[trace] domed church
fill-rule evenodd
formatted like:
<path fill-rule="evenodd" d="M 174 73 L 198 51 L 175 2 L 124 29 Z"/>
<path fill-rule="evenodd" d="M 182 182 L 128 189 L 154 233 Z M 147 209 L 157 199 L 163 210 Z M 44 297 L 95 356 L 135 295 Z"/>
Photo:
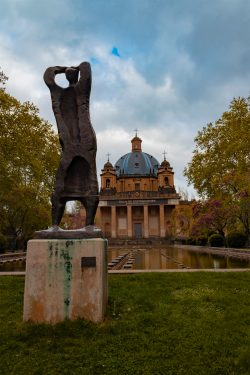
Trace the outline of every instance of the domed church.
<path fill-rule="evenodd" d="M 135 137 L 131 140 L 132 146 L 131 152 L 121 156 L 113 167 L 108 156 L 108 160 L 104 165 L 101 175 L 101 184 L 100 199 L 97 216 L 99 223 L 104 234 L 107 238 L 118 239 L 167 238 L 170 234 L 170 219 L 172 210 L 179 204 L 180 197 L 176 192 L 174 185 L 174 174 L 173 169 L 165 157 L 161 164 L 151 155 L 142 151 L 142 140 L 138 137 L 136 132 Z"/>

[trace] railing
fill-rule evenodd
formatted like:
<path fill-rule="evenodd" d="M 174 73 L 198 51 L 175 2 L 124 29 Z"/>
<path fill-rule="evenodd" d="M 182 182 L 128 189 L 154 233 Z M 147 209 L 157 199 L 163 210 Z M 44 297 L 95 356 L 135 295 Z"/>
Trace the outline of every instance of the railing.
<path fill-rule="evenodd" d="M 141 199 L 166 198 L 170 199 L 173 198 L 178 199 L 180 195 L 176 194 L 176 193 L 174 188 L 168 188 L 170 189 L 165 189 L 161 191 L 138 191 L 122 192 L 118 192 L 110 191 L 107 189 L 103 189 L 100 194 L 100 198 L 104 200 L 107 199 Z"/>

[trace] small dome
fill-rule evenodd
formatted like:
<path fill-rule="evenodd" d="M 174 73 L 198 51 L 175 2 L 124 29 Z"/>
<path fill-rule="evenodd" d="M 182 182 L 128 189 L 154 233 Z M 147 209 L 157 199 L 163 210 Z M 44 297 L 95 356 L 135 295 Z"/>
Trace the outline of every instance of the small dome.
<path fill-rule="evenodd" d="M 170 167 L 170 164 L 165 158 L 161 164 L 161 167 L 166 168 Z"/>
<path fill-rule="evenodd" d="M 140 138 L 136 135 L 131 141 L 131 142 L 135 141 L 139 141 L 142 142 L 141 138 Z"/>
<path fill-rule="evenodd" d="M 113 165 L 109 162 L 111 161 L 107 161 L 104 165 L 105 170 L 106 169 L 109 168 L 113 168 Z"/>
<path fill-rule="evenodd" d="M 137 176 L 141 175 L 143 176 L 148 175 L 157 174 L 159 163 L 154 157 L 146 153 L 142 152 L 138 152 L 134 151 L 124 155 L 117 161 L 115 165 L 116 175 L 119 176 L 120 174 L 125 175 L 137 175 Z"/>

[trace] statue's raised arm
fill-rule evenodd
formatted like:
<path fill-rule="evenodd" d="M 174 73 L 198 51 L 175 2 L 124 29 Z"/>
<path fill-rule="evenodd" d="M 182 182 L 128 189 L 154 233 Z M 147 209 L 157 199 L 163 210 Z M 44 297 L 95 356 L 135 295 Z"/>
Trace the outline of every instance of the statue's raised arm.
<path fill-rule="evenodd" d="M 62 100 L 61 99 L 64 89 L 58 85 L 55 81 L 55 75 L 60 74 L 66 73 L 67 67 L 63 66 L 55 66 L 53 67 L 48 67 L 45 72 L 43 78 L 50 91 L 53 111 L 55 116 L 56 121 L 58 130 L 59 139 L 62 146 L 64 149 L 65 144 L 69 143 L 70 139 L 69 129 L 68 129 L 62 114 L 61 105 Z"/>
<path fill-rule="evenodd" d="M 88 62 L 83 62 L 79 65 L 80 77 L 78 84 L 81 90 L 83 95 L 85 95 L 89 98 L 91 90 L 92 78 L 91 66 L 90 65 Z"/>
<path fill-rule="evenodd" d="M 57 87 L 61 87 L 57 85 L 55 81 L 55 76 L 58 74 L 65 73 L 67 67 L 59 66 L 54 66 L 56 67 L 51 67 L 47 68 L 44 74 L 44 80 L 46 84 L 49 88 Z"/>

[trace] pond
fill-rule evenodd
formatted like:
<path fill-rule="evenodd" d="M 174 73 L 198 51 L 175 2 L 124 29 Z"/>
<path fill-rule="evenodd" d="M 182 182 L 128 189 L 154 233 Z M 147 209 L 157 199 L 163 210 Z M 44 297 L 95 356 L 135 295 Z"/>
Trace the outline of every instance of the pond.
<path fill-rule="evenodd" d="M 231 258 L 218 254 L 209 254 L 197 251 L 190 250 L 187 248 L 179 248 L 176 246 L 171 246 L 154 249 L 152 248 L 138 248 L 130 249 L 122 248 L 109 250 L 108 258 L 109 264 L 109 269 L 183 269 L 187 268 L 194 269 L 205 269 L 228 268 L 250 268 L 250 257 L 248 260 Z"/>
<path fill-rule="evenodd" d="M 186 249 L 176 246 L 165 246 L 161 248 L 140 248 L 136 247 L 130 248 L 126 247 L 116 248 L 110 248 L 108 252 L 108 261 L 110 270 L 115 269 L 132 269 L 136 270 L 149 269 L 201 269 L 232 268 L 250 268 L 250 259 L 236 259 L 223 256 L 219 254 L 209 254 L 185 248 Z M 0 264 L 0 272 L 21 271 L 25 271 L 25 260 L 21 260 L 17 261 Z"/>
<path fill-rule="evenodd" d="M 0 263 L 0 272 L 10 272 L 21 271 L 25 271 L 25 267 L 26 263 L 25 260 L 19 260 L 17 261 L 13 261 L 5 263 Z"/>

